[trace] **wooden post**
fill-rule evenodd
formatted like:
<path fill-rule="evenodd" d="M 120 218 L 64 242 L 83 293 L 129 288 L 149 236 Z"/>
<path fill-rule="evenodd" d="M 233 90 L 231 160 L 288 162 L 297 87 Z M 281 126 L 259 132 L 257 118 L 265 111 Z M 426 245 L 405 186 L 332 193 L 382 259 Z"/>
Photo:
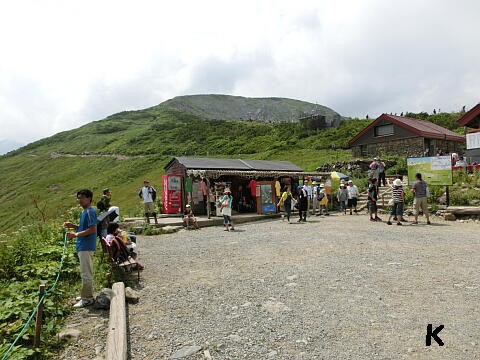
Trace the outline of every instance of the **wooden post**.
<path fill-rule="evenodd" d="M 447 184 L 446 189 L 446 204 L 448 207 L 450 202 L 449 193 L 449 187 Z"/>
<path fill-rule="evenodd" d="M 124 282 L 118 282 L 113 284 L 112 288 L 114 295 L 111 301 L 110 307 L 109 330 L 107 335 L 106 354 L 106 360 L 127 360 L 127 342 L 126 319 L 125 290 Z"/>
<path fill-rule="evenodd" d="M 37 348 L 40 346 L 40 341 L 42 324 L 43 310 L 43 297 L 45 288 L 45 284 L 41 284 L 39 287 L 39 301 L 40 303 L 37 312 L 36 317 L 35 332 L 34 343 L 34 347 Z"/>

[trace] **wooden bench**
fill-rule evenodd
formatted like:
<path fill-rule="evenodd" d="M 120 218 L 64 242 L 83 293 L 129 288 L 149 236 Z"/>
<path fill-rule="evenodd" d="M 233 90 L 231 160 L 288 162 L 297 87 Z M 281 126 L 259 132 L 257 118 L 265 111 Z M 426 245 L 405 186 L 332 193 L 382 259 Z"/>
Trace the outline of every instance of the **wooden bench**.
<path fill-rule="evenodd" d="M 116 269 L 122 274 L 130 272 L 137 271 L 138 279 L 138 283 L 140 280 L 140 269 L 136 260 L 130 257 L 127 261 L 120 262 L 115 259 L 113 255 L 113 251 L 112 247 L 107 244 L 106 239 L 100 236 L 100 242 L 102 247 L 103 253 L 108 256 L 108 261 L 110 262 L 112 270 L 110 276 L 106 276 L 109 278 L 109 283 L 111 286 L 111 276 Z"/>

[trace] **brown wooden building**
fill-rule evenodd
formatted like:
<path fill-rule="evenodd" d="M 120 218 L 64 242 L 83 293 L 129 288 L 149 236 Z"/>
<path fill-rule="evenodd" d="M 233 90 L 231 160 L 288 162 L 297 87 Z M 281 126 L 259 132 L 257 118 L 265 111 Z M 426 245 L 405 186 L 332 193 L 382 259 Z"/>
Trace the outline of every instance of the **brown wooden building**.
<path fill-rule="evenodd" d="M 480 103 L 479 103 L 463 115 L 458 121 L 460 125 L 465 127 L 465 131 L 467 139 L 467 145 L 466 156 L 469 161 L 475 161 L 480 162 L 480 145 L 478 141 L 480 129 Z"/>
<path fill-rule="evenodd" d="M 311 176 L 325 176 L 329 174 L 314 172 L 304 172 L 303 169 L 287 161 L 248 160 L 238 159 L 174 157 L 165 167 L 165 174 L 178 175 L 182 176 L 182 188 L 183 206 L 188 203 L 193 204 L 195 214 L 205 214 L 209 208 L 202 193 L 202 188 L 208 187 L 218 201 L 225 187 L 230 187 L 235 203 L 233 210 L 240 212 L 252 212 L 263 213 L 276 211 L 276 207 L 272 206 L 276 203 L 277 189 L 276 182 L 283 190 L 288 183 L 293 186 L 298 183 L 299 179 Z"/>
<path fill-rule="evenodd" d="M 385 114 L 383 114 L 354 136 L 348 143 L 354 157 L 363 158 L 378 156 L 404 156 L 408 157 L 419 156 L 435 156 L 440 149 L 445 153 L 460 152 L 464 147 L 465 137 L 433 123 L 427 121 L 404 117 Z"/>

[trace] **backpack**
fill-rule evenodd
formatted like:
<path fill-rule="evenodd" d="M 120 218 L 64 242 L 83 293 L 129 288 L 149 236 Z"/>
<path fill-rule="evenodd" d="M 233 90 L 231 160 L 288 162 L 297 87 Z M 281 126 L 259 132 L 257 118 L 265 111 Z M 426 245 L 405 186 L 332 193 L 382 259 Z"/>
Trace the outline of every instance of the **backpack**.
<path fill-rule="evenodd" d="M 121 263 L 129 260 L 129 251 L 125 244 L 121 240 L 116 237 L 114 237 L 111 242 L 110 245 L 112 249 L 112 257 L 116 262 Z"/>
<path fill-rule="evenodd" d="M 154 201 L 155 201 L 157 196 L 157 192 L 156 191 L 153 187 L 149 185 L 148 188 L 152 190 L 151 194 L 153 202 Z M 141 199 L 143 196 L 142 192 L 142 188 L 140 189 L 138 194 Z"/>

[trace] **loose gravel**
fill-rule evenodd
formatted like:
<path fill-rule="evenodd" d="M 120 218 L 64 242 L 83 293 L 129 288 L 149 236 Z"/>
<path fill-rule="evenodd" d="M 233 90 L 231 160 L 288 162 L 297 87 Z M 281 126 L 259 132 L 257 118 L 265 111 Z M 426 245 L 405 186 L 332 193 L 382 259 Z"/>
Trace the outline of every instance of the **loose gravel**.
<path fill-rule="evenodd" d="M 141 297 L 138 304 L 128 306 L 130 351 L 131 359 L 168 359 L 179 351 L 194 351 L 187 359 L 470 359 L 480 359 L 478 312 L 479 307 L 480 279 L 479 225 L 474 223 L 443 222 L 434 218 L 431 227 L 425 224 L 396 226 L 369 222 L 366 216 L 333 215 L 328 217 L 310 217 L 307 223 L 289 223 L 277 220 L 238 225 L 233 233 L 218 227 L 138 239 L 141 261 L 146 267 L 138 287 Z M 439 334 L 445 345 L 441 348 L 434 340 L 429 348 L 425 344 L 427 324 L 446 326 Z"/>

